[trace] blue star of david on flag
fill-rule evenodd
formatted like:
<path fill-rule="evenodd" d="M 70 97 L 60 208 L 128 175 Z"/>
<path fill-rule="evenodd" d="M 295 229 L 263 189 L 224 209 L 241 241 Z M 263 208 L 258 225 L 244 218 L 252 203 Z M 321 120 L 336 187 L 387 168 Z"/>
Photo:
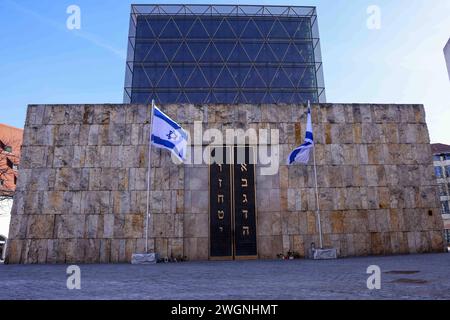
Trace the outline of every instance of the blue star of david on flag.
<path fill-rule="evenodd" d="M 154 105 L 153 120 L 151 138 L 152 145 L 161 148 L 166 149 L 172 152 L 177 158 L 183 162 L 186 160 L 186 156 L 188 140 L 188 136 L 182 127 L 170 118 L 155 106 Z"/>

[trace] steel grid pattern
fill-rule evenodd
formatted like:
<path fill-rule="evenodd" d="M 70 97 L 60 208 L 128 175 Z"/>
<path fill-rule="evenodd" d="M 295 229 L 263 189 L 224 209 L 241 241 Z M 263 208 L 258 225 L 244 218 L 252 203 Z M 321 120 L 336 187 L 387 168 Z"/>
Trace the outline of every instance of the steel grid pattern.
<path fill-rule="evenodd" d="M 320 48 L 315 11 L 315 7 L 242 6 L 164 5 L 132 5 L 124 101 L 135 103 L 147 103 L 154 98 L 160 103 L 302 103 L 308 100 L 315 102 L 325 102 L 325 95 L 320 57 Z"/>

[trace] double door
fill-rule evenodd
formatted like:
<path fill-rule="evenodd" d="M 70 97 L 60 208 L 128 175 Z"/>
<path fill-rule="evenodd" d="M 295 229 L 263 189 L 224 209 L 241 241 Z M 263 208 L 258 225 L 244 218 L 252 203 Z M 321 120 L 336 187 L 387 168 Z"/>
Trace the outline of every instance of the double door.
<path fill-rule="evenodd" d="M 255 184 L 255 163 L 254 148 L 247 146 L 236 146 L 234 147 L 215 147 L 210 150 L 212 158 L 218 162 L 210 165 L 210 258 L 214 260 L 248 259 L 257 258 L 257 226 Z"/>

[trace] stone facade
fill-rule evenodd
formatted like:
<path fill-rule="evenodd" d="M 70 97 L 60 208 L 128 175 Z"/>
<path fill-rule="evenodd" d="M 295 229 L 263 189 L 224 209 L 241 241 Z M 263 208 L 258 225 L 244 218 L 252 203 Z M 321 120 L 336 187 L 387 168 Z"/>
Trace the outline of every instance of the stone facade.
<path fill-rule="evenodd" d="M 143 252 L 145 247 L 144 232 L 146 205 L 146 177 L 150 108 L 144 105 L 31 105 L 28 109 L 19 179 L 12 214 L 8 263 L 106 263 L 129 262 L 133 252 Z M 312 114 L 315 137 L 321 212 L 325 246 L 336 246 L 341 257 L 350 256 L 428 252 L 442 252 L 444 247 L 441 218 L 428 134 L 423 105 L 407 105 L 319 104 L 313 106 Z M 280 130 L 280 168 L 277 175 L 263 176 L 257 167 L 257 237 L 259 257 L 271 259 L 290 250 L 305 256 L 312 242 L 319 243 L 316 223 L 313 166 L 285 166 L 285 160 L 292 148 L 302 143 L 306 124 L 305 105 L 167 105 L 160 108 L 192 133 L 193 121 L 202 121 L 205 129 L 214 127 L 223 131 L 228 128 L 271 128 Z M 152 159 L 152 206 L 150 247 L 163 256 L 186 256 L 192 260 L 209 259 L 209 193 L 207 165 L 175 165 L 166 150 L 156 150 Z"/>

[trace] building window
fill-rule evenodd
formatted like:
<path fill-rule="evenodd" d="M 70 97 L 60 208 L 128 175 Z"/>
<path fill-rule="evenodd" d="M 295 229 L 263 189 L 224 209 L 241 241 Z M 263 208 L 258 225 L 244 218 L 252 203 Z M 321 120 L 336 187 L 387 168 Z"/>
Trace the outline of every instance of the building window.
<path fill-rule="evenodd" d="M 17 176 L 14 176 L 14 185 L 17 185 Z"/>
<path fill-rule="evenodd" d="M 450 166 L 447 166 L 445 167 L 446 177 L 450 177 Z"/>
<path fill-rule="evenodd" d="M 445 229 L 444 232 L 444 236 L 448 244 L 450 244 L 450 229 Z"/>
<path fill-rule="evenodd" d="M 442 196 L 446 196 L 447 194 L 446 189 L 446 185 L 444 184 L 440 184 L 438 185 L 439 189 L 439 195 Z"/>
<path fill-rule="evenodd" d="M 449 214 L 450 212 L 448 201 L 445 201 L 441 202 L 441 204 L 442 214 Z"/>
<path fill-rule="evenodd" d="M 441 161 L 441 156 L 439 155 L 434 155 L 433 158 L 434 161 Z"/>
<path fill-rule="evenodd" d="M 1 141 L 0 142 L 0 148 L 4 150 L 4 151 L 8 153 L 12 153 L 12 147 L 8 145 L 7 145 Z"/>
<path fill-rule="evenodd" d="M 443 178 L 443 172 L 441 167 L 433 167 L 435 168 L 435 172 L 436 178 Z"/>
<path fill-rule="evenodd" d="M 14 163 L 9 159 L 7 159 L 7 166 L 11 169 L 15 168 L 14 167 Z"/>
<path fill-rule="evenodd" d="M 4 180 L 0 179 L 0 186 L 4 186 L 5 182 Z"/>
<path fill-rule="evenodd" d="M 450 154 L 445 154 L 444 156 L 444 160 L 450 160 Z"/>

